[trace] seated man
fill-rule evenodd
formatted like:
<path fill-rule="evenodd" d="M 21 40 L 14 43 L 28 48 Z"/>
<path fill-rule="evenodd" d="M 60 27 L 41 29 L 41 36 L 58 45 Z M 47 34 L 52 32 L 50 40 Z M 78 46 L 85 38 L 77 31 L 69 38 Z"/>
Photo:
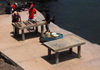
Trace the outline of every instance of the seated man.
<path fill-rule="evenodd" d="M 18 12 L 17 11 L 13 11 L 15 12 L 12 14 L 12 24 L 15 24 L 17 22 L 21 22 L 21 18 Z M 15 35 L 19 34 L 19 30 L 15 27 L 14 29 L 14 33 Z"/>
<path fill-rule="evenodd" d="M 14 11 L 13 15 L 12 13 L 12 23 L 19 22 L 21 22 L 21 18 L 18 12 L 17 11 Z"/>

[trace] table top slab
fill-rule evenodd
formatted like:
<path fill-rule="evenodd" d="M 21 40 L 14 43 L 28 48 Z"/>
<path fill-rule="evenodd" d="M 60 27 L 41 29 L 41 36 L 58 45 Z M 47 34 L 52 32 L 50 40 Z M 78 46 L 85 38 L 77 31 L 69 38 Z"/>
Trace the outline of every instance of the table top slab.
<path fill-rule="evenodd" d="M 84 44 L 85 44 L 85 41 L 82 39 L 74 35 L 69 35 L 71 36 L 64 37 L 64 38 L 52 41 L 46 42 L 43 44 L 45 45 L 52 50 L 56 52 L 59 51 L 61 51 L 65 49 L 70 48 Z"/>
<path fill-rule="evenodd" d="M 45 25 L 46 21 L 38 21 L 35 23 L 29 22 L 25 21 L 27 22 L 20 22 L 12 24 L 13 26 L 18 28 L 21 29 L 28 28 L 36 26 Z"/>

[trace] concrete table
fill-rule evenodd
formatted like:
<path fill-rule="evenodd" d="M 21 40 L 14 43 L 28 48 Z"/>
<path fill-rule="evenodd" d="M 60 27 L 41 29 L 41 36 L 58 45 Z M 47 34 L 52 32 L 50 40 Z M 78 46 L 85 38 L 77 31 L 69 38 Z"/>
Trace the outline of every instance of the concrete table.
<path fill-rule="evenodd" d="M 78 52 L 78 58 L 82 57 L 81 56 L 81 45 L 85 44 L 84 40 L 83 40 L 78 37 L 74 35 L 70 35 L 68 36 L 67 36 L 61 39 L 47 42 L 43 43 L 48 49 L 48 55 L 50 58 L 51 52 L 51 50 L 55 52 L 55 55 L 56 63 L 60 62 L 59 61 L 59 53 L 63 51 L 67 51 L 65 50 L 70 49 L 70 53 L 72 53 L 72 49 L 73 47 L 77 47 L 78 49 L 77 48 Z"/>
<path fill-rule="evenodd" d="M 30 22 L 32 21 L 27 21 L 25 22 L 21 22 L 13 23 L 12 26 L 13 24 L 15 34 L 13 35 L 18 35 L 19 34 L 19 30 L 21 30 L 22 38 L 22 40 L 25 40 L 24 29 L 27 29 L 32 27 L 36 27 L 36 33 L 38 30 L 38 26 L 41 26 L 41 36 L 43 36 L 44 26 L 46 22 L 47 21 L 38 21 L 34 23 Z"/>

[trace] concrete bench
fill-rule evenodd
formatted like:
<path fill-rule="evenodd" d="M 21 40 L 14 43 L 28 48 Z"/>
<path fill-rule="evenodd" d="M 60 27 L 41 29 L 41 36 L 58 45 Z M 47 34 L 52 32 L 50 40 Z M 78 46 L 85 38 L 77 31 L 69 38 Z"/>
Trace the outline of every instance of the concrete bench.
<path fill-rule="evenodd" d="M 55 52 L 55 56 L 56 62 L 57 64 L 59 61 L 59 53 L 63 51 L 67 51 L 65 50 L 70 49 L 70 53 L 72 53 L 72 49 L 73 47 L 77 47 L 78 49 L 78 58 L 82 57 L 81 56 L 81 45 L 85 44 L 84 40 L 83 40 L 78 37 L 74 35 L 70 35 L 68 36 L 67 36 L 62 39 L 51 41 L 43 43 L 48 49 L 48 55 L 50 58 L 51 52 L 51 50 Z"/>
<path fill-rule="evenodd" d="M 47 21 L 38 21 L 34 23 L 30 21 L 26 21 L 24 22 L 20 22 L 14 23 L 12 24 L 14 28 L 14 35 L 18 35 L 19 34 L 19 30 L 21 30 L 22 38 L 22 40 L 25 40 L 24 29 L 27 29 L 32 27 L 36 27 L 36 32 L 38 32 L 38 26 L 41 26 L 41 37 L 43 35 L 44 27 L 44 26 L 46 22 Z"/>

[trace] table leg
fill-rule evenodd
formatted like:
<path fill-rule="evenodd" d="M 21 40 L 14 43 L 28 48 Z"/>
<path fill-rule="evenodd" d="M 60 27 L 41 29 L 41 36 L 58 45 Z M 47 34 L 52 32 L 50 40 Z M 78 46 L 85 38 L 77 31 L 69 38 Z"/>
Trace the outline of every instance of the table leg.
<path fill-rule="evenodd" d="M 81 46 L 78 46 L 78 58 L 82 57 L 81 56 Z"/>
<path fill-rule="evenodd" d="M 43 37 L 44 33 L 43 35 L 44 29 L 44 25 L 41 25 L 41 37 Z"/>
<path fill-rule="evenodd" d="M 16 29 L 13 25 L 14 33 L 14 37 L 16 34 Z"/>
<path fill-rule="evenodd" d="M 24 29 L 22 29 L 22 40 L 25 40 Z"/>
<path fill-rule="evenodd" d="M 15 27 L 14 28 L 14 34 L 16 37 L 19 33 L 19 29 Z"/>
<path fill-rule="evenodd" d="M 56 64 L 59 63 L 59 53 L 57 52 L 56 51 L 55 56 Z"/>
<path fill-rule="evenodd" d="M 38 26 L 36 26 L 36 33 L 38 33 Z"/>
<path fill-rule="evenodd" d="M 72 48 L 70 48 L 69 51 L 70 54 L 72 54 Z"/>
<path fill-rule="evenodd" d="M 50 60 L 51 52 L 51 51 L 48 47 L 48 56 Z"/>

